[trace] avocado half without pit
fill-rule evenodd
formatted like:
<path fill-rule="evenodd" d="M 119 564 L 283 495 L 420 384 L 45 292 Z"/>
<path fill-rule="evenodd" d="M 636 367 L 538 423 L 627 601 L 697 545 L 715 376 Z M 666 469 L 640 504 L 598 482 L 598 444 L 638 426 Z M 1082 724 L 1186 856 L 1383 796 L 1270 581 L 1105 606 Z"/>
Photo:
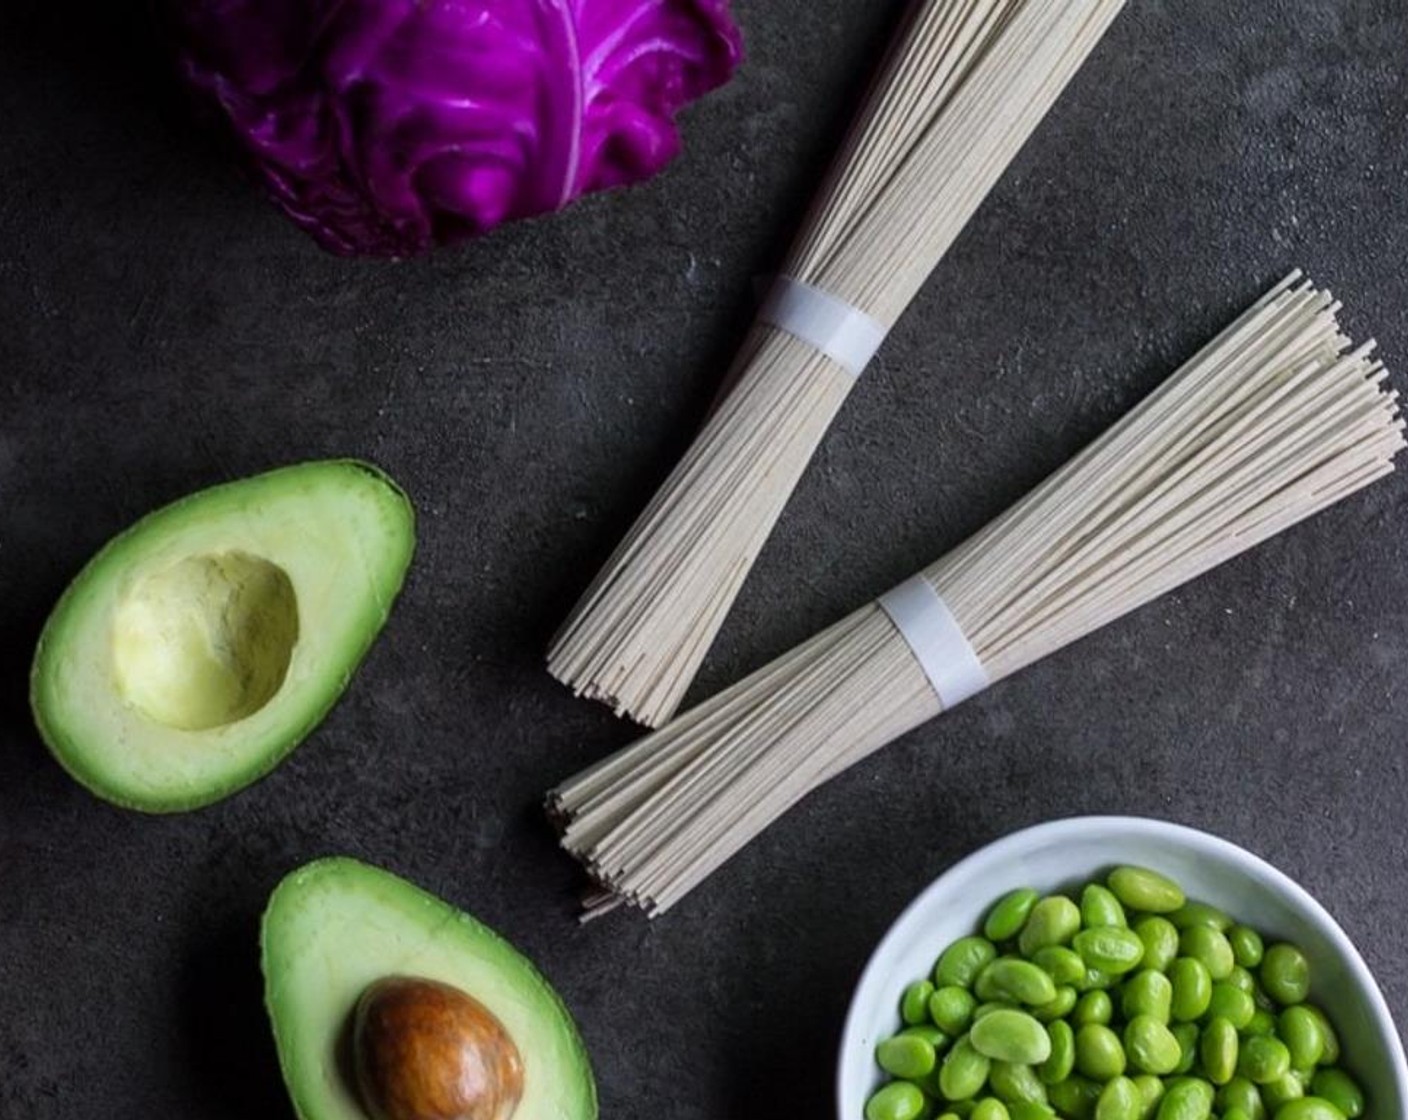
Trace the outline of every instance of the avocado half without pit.
<path fill-rule="evenodd" d="M 267 773 L 317 725 L 335 703 L 383 625 L 403 582 L 414 548 L 414 514 L 406 496 L 382 471 L 362 462 L 336 460 L 301 464 L 201 491 L 149 515 L 109 542 L 85 567 L 60 599 L 42 632 L 31 675 L 31 702 L 39 730 L 54 755 L 70 774 L 94 793 L 118 805 L 154 813 L 198 808 L 227 796 Z"/>
<path fill-rule="evenodd" d="M 274 891 L 262 922 L 262 958 L 267 1004 L 285 1081 L 300 1120 L 591 1120 L 597 1116 L 596 1090 L 585 1051 L 569 1011 L 533 965 L 502 938 L 473 918 L 396 876 L 350 858 L 319 860 L 289 875 Z"/>

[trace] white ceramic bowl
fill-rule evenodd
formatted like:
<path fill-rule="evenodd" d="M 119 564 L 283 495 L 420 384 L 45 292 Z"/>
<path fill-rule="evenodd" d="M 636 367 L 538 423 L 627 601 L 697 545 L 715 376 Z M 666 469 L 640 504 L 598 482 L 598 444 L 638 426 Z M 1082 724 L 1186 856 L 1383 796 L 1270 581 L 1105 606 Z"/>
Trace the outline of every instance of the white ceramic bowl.
<path fill-rule="evenodd" d="M 1312 1000 L 1326 1009 L 1351 1060 L 1347 1063 L 1369 1097 L 1368 1120 L 1391 1120 L 1408 1116 L 1408 1070 L 1401 1041 L 1382 994 L 1359 953 L 1327 911 L 1291 879 L 1249 852 L 1204 832 L 1155 820 L 1121 817 L 1085 817 L 1052 822 L 1014 833 L 961 860 L 932 884 L 899 916 L 872 956 L 854 995 L 845 1025 L 838 1068 L 838 1113 L 840 1120 L 862 1120 L 864 1103 L 882 1080 L 873 1058 L 875 1043 L 899 1030 L 898 1000 L 907 983 L 926 975 L 940 951 L 953 941 L 976 930 L 990 905 L 1006 891 L 1027 886 L 1046 891 L 1079 885 L 1119 863 L 1146 866 L 1175 878 L 1192 897 L 1217 905 L 1271 937 L 1293 941 L 1305 951 L 1312 964 Z"/>

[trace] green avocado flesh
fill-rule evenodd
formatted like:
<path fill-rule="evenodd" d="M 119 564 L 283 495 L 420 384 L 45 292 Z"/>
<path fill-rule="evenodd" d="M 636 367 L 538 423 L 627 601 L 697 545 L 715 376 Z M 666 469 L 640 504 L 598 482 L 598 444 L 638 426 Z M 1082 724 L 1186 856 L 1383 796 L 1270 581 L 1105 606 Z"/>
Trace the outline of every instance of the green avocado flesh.
<path fill-rule="evenodd" d="M 477 1000 L 500 1021 L 518 1049 L 524 1064 L 524 1093 L 512 1120 L 591 1120 L 597 1116 L 596 1092 L 586 1053 L 569 1012 L 533 965 L 498 935 L 468 915 L 390 873 L 344 857 L 313 862 L 287 876 L 274 892 L 263 918 L 262 957 L 267 1003 L 284 1077 L 300 1120 L 368 1120 L 355 1094 L 346 1055 L 348 1025 L 359 997 L 370 984 L 390 975 L 446 982 Z"/>
<path fill-rule="evenodd" d="M 319 723 L 340 695 L 383 624 L 403 581 L 414 547 L 414 515 L 406 496 L 378 469 L 355 461 L 325 461 L 297 465 L 196 493 L 142 519 L 102 548 L 64 593 L 43 630 L 31 672 L 31 703 L 40 732 L 59 762 L 88 789 L 117 805 L 152 812 L 172 812 L 211 804 L 266 774 Z"/>

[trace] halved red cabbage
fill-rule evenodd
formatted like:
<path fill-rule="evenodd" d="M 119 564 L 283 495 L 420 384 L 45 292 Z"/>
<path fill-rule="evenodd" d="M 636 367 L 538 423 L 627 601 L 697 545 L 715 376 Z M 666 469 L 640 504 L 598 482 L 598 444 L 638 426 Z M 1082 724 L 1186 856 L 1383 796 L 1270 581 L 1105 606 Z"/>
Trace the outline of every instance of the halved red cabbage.
<path fill-rule="evenodd" d="M 671 160 L 681 145 L 673 118 L 680 107 L 728 80 L 740 59 L 742 42 L 724 0 L 168 0 L 184 76 L 220 107 L 276 202 L 324 247 L 336 253 L 405 256 L 484 232 L 505 221 L 558 209 L 582 194 L 647 179 Z"/>

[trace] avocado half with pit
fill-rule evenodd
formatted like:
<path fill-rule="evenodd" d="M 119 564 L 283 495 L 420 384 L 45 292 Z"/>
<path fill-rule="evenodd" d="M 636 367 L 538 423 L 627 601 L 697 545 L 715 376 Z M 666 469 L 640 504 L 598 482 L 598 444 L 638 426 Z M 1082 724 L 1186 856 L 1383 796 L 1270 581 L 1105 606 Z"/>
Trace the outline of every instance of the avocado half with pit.
<path fill-rule="evenodd" d="M 491 1120 L 595 1120 L 597 1095 L 586 1052 L 570 1013 L 537 968 L 492 930 L 440 899 L 387 872 L 345 857 L 314 861 L 286 877 L 274 891 L 263 918 L 261 942 L 266 1001 L 285 1082 L 300 1120 L 410 1120 L 423 1117 Z"/>
<path fill-rule="evenodd" d="M 269 772 L 321 721 L 343 691 L 389 614 L 414 551 L 414 514 L 406 495 L 381 471 L 363 462 L 336 460 L 300 464 L 198 492 L 142 519 L 107 544 L 68 587 L 44 627 L 33 664 L 30 699 L 38 728 L 53 754 L 72 776 L 97 795 L 120 806 L 156 813 L 193 809 L 226 797 Z"/>

